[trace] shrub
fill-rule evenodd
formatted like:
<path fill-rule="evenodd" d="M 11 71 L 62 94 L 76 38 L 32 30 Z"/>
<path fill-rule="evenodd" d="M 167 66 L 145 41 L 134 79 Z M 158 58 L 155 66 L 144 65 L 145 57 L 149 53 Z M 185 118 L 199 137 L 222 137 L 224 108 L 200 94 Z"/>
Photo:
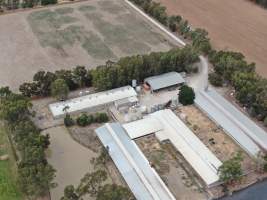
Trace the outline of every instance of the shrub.
<path fill-rule="evenodd" d="M 185 85 L 180 88 L 179 97 L 179 102 L 183 104 L 184 105 L 190 105 L 194 103 L 195 95 L 193 88 L 190 87 L 186 85 Z"/>
<path fill-rule="evenodd" d="M 53 4 L 57 4 L 57 0 L 41 0 L 41 5 L 46 5 Z"/>
<path fill-rule="evenodd" d="M 104 123 L 108 121 L 109 119 L 106 113 L 97 113 L 95 117 L 95 122 L 100 123 Z"/>
<path fill-rule="evenodd" d="M 96 113 L 94 117 L 94 115 L 88 115 L 84 113 L 80 115 L 76 120 L 78 125 L 81 126 L 85 126 L 89 125 L 93 123 L 104 123 L 108 121 L 109 119 L 108 115 L 105 113 Z"/>
<path fill-rule="evenodd" d="M 76 121 L 79 126 L 84 126 L 82 127 L 89 125 L 90 124 L 89 117 L 84 113 L 82 114 L 78 117 Z"/>
<path fill-rule="evenodd" d="M 215 73 L 210 73 L 209 76 L 209 80 L 211 84 L 217 87 L 221 87 L 223 85 L 223 81 L 222 76 L 221 76 L 214 72 Z"/>
<path fill-rule="evenodd" d="M 264 124 L 267 128 L 267 116 L 266 116 L 263 123 L 264 123 Z"/>
<path fill-rule="evenodd" d="M 223 162 L 219 169 L 219 174 L 220 180 L 226 183 L 227 184 L 231 184 L 233 181 L 240 180 L 243 172 L 242 173 L 241 162 L 243 159 L 241 153 L 237 153 L 234 157 L 228 160 Z"/>
<path fill-rule="evenodd" d="M 64 119 L 64 123 L 66 127 L 69 127 L 74 125 L 75 123 L 73 119 L 71 118 L 70 114 L 66 114 L 65 118 Z"/>

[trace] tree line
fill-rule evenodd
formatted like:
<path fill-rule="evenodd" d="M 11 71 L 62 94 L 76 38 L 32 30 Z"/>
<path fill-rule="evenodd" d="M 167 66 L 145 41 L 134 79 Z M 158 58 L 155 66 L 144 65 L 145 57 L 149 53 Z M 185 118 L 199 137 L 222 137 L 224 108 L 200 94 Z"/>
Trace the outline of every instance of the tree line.
<path fill-rule="evenodd" d="M 231 85 L 235 90 L 235 96 L 239 103 L 243 105 L 248 108 L 248 112 L 252 117 L 256 117 L 258 120 L 263 121 L 267 127 L 267 79 L 260 77 L 255 71 L 255 63 L 247 63 L 244 56 L 240 53 L 232 52 L 218 51 L 220 52 L 215 52 L 210 55 L 210 61 L 214 67 L 214 73 L 211 73 L 209 77 L 211 83 L 217 86 L 221 86 L 225 83 Z"/>
<path fill-rule="evenodd" d="M 190 39 L 192 43 L 192 47 L 196 50 L 207 55 L 214 67 L 214 72 L 209 75 L 210 83 L 216 86 L 222 86 L 224 83 L 229 84 L 235 88 L 236 92 L 235 97 L 240 103 L 248 108 L 251 115 L 261 121 L 267 126 L 267 80 L 256 74 L 255 69 L 255 63 L 247 63 L 244 56 L 240 53 L 228 51 L 220 51 L 218 52 L 212 48 L 208 36 L 208 32 L 203 29 L 196 28 L 194 31 L 187 21 L 179 15 L 167 16 L 166 8 L 159 3 L 157 3 L 152 0 L 130 0 L 139 6 L 147 13 L 169 28 L 172 32 L 177 32 L 185 37 Z M 254 0 L 256 3 L 267 4 L 267 0 Z"/>
<path fill-rule="evenodd" d="M 249 0 L 256 3 L 266 8 L 267 8 L 267 0 Z"/>
<path fill-rule="evenodd" d="M 43 6 L 51 4 L 56 4 L 59 2 L 56 0 L 21 0 L 23 1 L 17 0 L 0 0 L 0 12 L 3 12 L 5 10 L 12 10 L 20 8 L 32 8 L 39 5 L 43 5 Z"/>
<path fill-rule="evenodd" d="M 173 15 L 169 16 L 166 11 L 166 7 L 161 5 L 161 4 L 152 0 L 129 0 L 134 3 L 140 7 L 148 14 L 157 20 L 161 23 L 169 28 L 172 32 L 176 32 L 188 39 L 192 40 L 192 46 L 197 50 L 203 53 L 208 54 L 212 49 L 210 42 L 210 39 L 206 36 L 208 36 L 208 32 L 203 29 L 198 28 L 194 30 L 189 24 L 189 22 L 185 19 L 184 19 L 179 15 Z"/>
<path fill-rule="evenodd" d="M 145 55 L 139 55 L 124 57 L 117 62 L 108 61 L 105 65 L 98 66 L 94 69 L 87 70 L 84 66 L 78 66 L 71 70 L 59 70 L 54 72 L 56 73 L 50 72 L 40 71 L 35 74 L 33 78 L 33 82 L 27 82 L 22 84 L 19 89 L 22 94 L 27 97 L 42 96 L 40 97 L 50 96 L 53 90 L 59 90 L 51 87 L 56 80 L 60 79 L 64 80 L 70 91 L 80 88 L 93 86 L 99 91 L 111 89 L 131 84 L 131 80 L 135 79 L 140 83 L 147 77 L 173 71 L 181 72 L 182 71 L 190 72 L 198 70 L 192 65 L 199 60 L 197 52 L 190 46 L 187 46 L 182 49 L 175 48 L 167 52 L 155 52 Z M 56 82 L 62 82 L 61 80 Z"/>
<path fill-rule="evenodd" d="M 89 115 L 85 113 L 80 114 L 76 119 L 76 125 L 84 127 L 90 125 L 93 123 L 103 123 L 108 122 L 109 118 L 107 114 L 102 112 L 103 113 L 95 113 L 94 115 L 92 114 Z M 69 113 L 66 113 L 66 115 L 64 119 L 64 123 L 66 127 L 69 127 L 75 125 L 75 120 L 71 117 Z"/>
<path fill-rule="evenodd" d="M 0 119 L 4 121 L 9 132 L 9 136 L 15 144 L 15 147 L 18 152 L 18 184 L 21 190 L 27 197 L 31 197 L 33 198 L 45 195 L 49 192 L 49 188 L 54 187 L 53 179 L 55 176 L 55 171 L 51 165 L 46 161 L 45 151 L 48 147 L 50 143 L 48 135 L 41 135 L 40 131 L 34 124 L 30 119 L 34 114 L 31 110 L 32 105 L 30 99 L 20 94 L 16 94 L 10 91 L 8 87 L 2 87 L 0 90 Z"/>

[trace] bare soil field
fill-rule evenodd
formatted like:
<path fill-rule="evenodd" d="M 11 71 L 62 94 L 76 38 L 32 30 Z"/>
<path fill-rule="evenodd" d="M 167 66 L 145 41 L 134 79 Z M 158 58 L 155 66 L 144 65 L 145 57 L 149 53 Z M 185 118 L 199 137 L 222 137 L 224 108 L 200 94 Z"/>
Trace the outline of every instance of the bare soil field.
<path fill-rule="evenodd" d="M 84 2 L 62 5 L 8 14 L 0 16 L 0 54 L 0 85 L 9 85 L 13 89 L 17 89 L 22 82 L 32 80 L 33 74 L 40 70 L 45 70 L 54 71 L 60 69 L 70 69 L 77 65 L 82 65 L 91 68 L 104 63 L 108 60 L 115 61 L 121 57 L 130 55 L 147 53 L 153 51 L 166 51 L 173 47 L 172 42 L 166 36 L 137 13 L 130 8 L 123 0 L 92 0 Z"/>
<path fill-rule="evenodd" d="M 267 77 L 267 58 L 266 54 L 267 50 L 267 11 L 259 6 L 245 0 L 157 0 L 167 7 L 168 12 L 171 14 L 178 14 L 182 16 L 190 22 L 194 28 L 198 27 L 206 29 L 209 33 L 212 43 L 216 49 L 233 50 L 243 52 L 249 62 L 255 62 L 257 65 L 256 71 L 262 76 Z"/>

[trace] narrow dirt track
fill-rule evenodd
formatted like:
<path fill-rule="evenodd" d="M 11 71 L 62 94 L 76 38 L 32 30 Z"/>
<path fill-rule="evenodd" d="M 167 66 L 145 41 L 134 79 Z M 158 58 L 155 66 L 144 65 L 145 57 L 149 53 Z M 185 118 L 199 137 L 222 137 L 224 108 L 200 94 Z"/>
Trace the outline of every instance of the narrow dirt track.
<path fill-rule="evenodd" d="M 167 7 L 169 14 L 178 14 L 189 20 L 193 27 L 199 27 L 204 28 L 208 31 L 213 44 L 216 49 L 233 50 L 242 52 L 246 57 L 248 61 L 257 63 L 257 71 L 261 76 L 267 77 L 267 11 L 256 5 L 245 0 L 157 0 Z"/>

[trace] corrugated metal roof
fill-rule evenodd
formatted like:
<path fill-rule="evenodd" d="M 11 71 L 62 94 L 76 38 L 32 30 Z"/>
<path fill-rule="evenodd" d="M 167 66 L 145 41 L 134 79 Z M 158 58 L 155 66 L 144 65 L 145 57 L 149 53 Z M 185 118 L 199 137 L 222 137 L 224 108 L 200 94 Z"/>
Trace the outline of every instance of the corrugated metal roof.
<path fill-rule="evenodd" d="M 62 110 L 67 106 L 70 108 L 67 110 L 69 114 L 70 113 L 78 111 L 81 111 L 92 108 L 102 105 L 111 103 L 118 100 L 137 96 L 137 94 L 133 88 L 129 86 L 124 86 L 126 87 L 117 88 L 115 89 L 102 92 L 91 94 L 84 96 L 68 100 L 67 101 L 54 103 L 49 105 L 49 107 L 54 117 L 59 117 L 65 114 L 66 113 Z"/>
<path fill-rule="evenodd" d="M 153 91 L 168 87 L 180 84 L 185 82 L 185 81 L 181 75 L 179 73 L 175 72 L 170 72 L 168 73 L 167 73 L 156 76 L 149 77 L 144 80 L 145 83 L 148 83 Z"/>
<path fill-rule="evenodd" d="M 262 148 L 267 151 L 267 133 L 255 123 L 228 101 L 220 95 L 213 89 L 209 89 L 209 90 L 205 92 L 211 97 L 219 104 L 220 104 L 225 111 L 229 113 L 229 117 L 238 124 L 241 129 Z"/>
<path fill-rule="evenodd" d="M 155 118 L 153 117 L 148 116 L 146 118 L 128 123 L 122 125 L 131 139 L 135 139 L 149 134 L 157 132 L 163 129 L 163 126 L 161 122 Z"/>
<path fill-rule="evenodd" d="M 112 159 L 116 165 L 131 190 L 135 196 L 139 200 L 175 200 L 175 199 L 166 186 L 155 171 L 150 165 L 148 161 L 135 143 L 129 137 L 125 131 L 120 124 L 116 123 L 107 124 L 97 129 L 96 130 L 97 135 L 103 144 L 105 146 L 109 146 L 109 153 Z"/>
<path fill-rule="evenodd" d="M 170 110 L 162 110 L 151 114 L 153 116 L 157 118 L 163 124 L 164 128 L 162 131 L 156 132 L 156 136 L 159 140 L 164 139 L 169 139 L 174 146 L 183 156 L 192 167 L 199 175 L 208 187 L 214 185 L 220 179 L 217 173 L 219 168 L 222 164 L 220 160 L 205 146 L 189 128 Z"/>
<path fill-rule="evenodd" d="M 245 150 L 248 154 L 252 156 L 257 157 L 258 154 L 260 150 L 256 143 L 250 138 L 249 138 L 239 124 L 237 123 L 238 119 L 233 120 L 232 116 L 229 112 L 224 109 L 225 104 L 218 99 L 222 98 L 224 97 L 217 97 L 215 100 L 210 94 L 206 92 L 203 91 L 196 94 L 195 104 L 202 110 L 206 112 L 212 120 L 213 120 L 222 127 L 229 136 L 235 140 L 237 144 L 239 144 L 241 148 Z"/>

